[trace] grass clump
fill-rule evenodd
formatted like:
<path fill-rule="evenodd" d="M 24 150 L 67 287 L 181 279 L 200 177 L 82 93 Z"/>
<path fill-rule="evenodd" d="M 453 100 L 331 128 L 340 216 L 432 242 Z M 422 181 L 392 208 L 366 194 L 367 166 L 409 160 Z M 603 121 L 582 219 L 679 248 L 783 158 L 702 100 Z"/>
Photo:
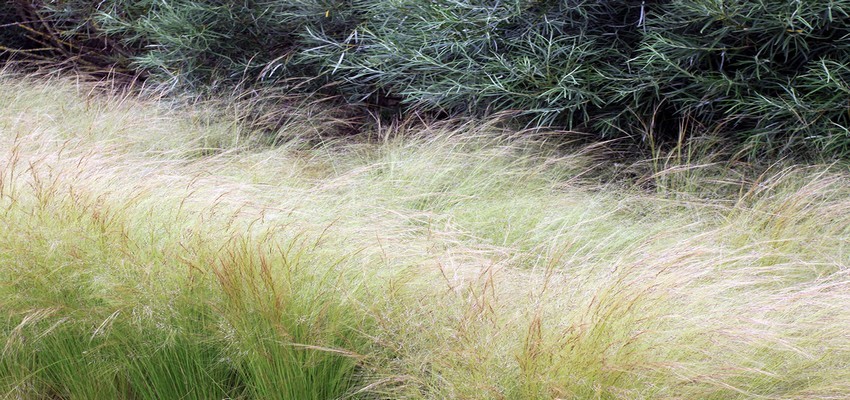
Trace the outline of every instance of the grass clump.
<path fill-rule="evenodd" d="M 368 314 L 356 312 L 360 274 L 343 272 L 354 262 L 341 254 L 338 259 L 313 257 L 308 235 L 297 230 L 278 232 L 268 227 L 251 228 L 250 220 L 236 219 L 237 210 L 220 199 L 203 205 L 192 200 L 192 192 L 204 198 L 189 175 L 170 180 L 165 170 L 177 171 L 187 153 L 150 152 L 162 143 L 144 140 L 151 148 L 145 151 L 112 143 L 116 138 L 96 137 L 72 130 L 92 121 L 83 117 L 68 131 L 77 110 L 67 110 L 69 119 L 52 126 L 39 125 L 41 116 L 24 95 L 15 104 L 30 111 L 28 123 L 16 123 L 3 132 L 2 195 L 2 292 L 4 354 L 0 367 L 3 397 L 17 398 L 287 398 L 337 398 L 354 388 L 354 375 L 362 357 L 356 351 L 369 342 L 358 333 L 369 324 Z M 108 120 L 129 112 L 122 104 L 103 104 L 115 110 L 90 109 L 87 116 L 96 120 L 101 134 L 121 134 L 126 127 Z M 4 116 L 24 115 L 12 109 Z M 89 139 L 94 147 L 80 144 Z M 149 153 L 151 158 L 134 158 Z"/>
<path fill-rule="evenodd" d="M 85 83 L 3 75 L 5 107 L 0 112 L 0 395 L 5 398 L 239 398 L 419 398 L 512 399 L 842 398 L 847 396 L 850 315 L 846 247 L 850 241 L 848 174 L 845 165 L 767 167 L 720 165 L 683 141 L 682 151 L 627 167 L 599 166 L 602 149 L 549 146 L 547 135 L 509 134 L 495 123 L 473 121 L 382 127 L 367 137 L 317 143 L 293 140 L 266 147 L 229 122 L 218 125 L 198 117 L 202 111 L 126 96 L 109 97 Z M 636 186 L 608 179 L 625 170 L 638 175 Z"/>

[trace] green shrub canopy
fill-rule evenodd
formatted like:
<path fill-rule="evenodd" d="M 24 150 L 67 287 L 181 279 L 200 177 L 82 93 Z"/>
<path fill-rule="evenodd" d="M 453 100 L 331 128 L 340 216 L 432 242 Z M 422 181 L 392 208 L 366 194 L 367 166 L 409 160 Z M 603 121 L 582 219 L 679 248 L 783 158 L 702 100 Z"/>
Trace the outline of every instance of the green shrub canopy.
<path fill-rule="evenodd" d="M 850 0 L 665 0 L 588 1 L 584 0 L 446 0 L 144 1 L 110 0 L 92 2 L 75 0 L 41 3 L 18 0 L 12 4 L 33 10 L 69 42 L 105 38 L 122 46 L 103 47 L 112 61 L 151 75 L 154 80 L 174 87 L 199 89 L 246 81 L 285 86 L 296 80 L 303 89 L 329 88 L 353 102 L 392 104 L 445 113 L 483 115 L 504 111 L 516 111 L 520 123 L 527 126 L 554 126 L 598 133 L 603 138 L 627 136 L 652 141 L 678 135 L 681 126 L 734 139 L 760 152 L 812 150 L 838 155 L 850 154 Z M 0 31 L 4 47 L 20 44 L 20 32 Z"/>

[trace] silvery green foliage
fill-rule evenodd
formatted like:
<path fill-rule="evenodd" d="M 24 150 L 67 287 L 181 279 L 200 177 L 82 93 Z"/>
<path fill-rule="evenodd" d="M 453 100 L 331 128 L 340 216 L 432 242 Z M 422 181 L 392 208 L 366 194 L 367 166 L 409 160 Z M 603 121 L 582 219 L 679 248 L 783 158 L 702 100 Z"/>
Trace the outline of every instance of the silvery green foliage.
<path fill-rule="evenodd" d="M 850 56 L 850 1 L 832 0 L 765 1 L 761 0 L 730 1 L 726 0 L 673 0 L 647 15 L 647 30 L 636 57 L 629 63 L 632 70 L 641 71 L 640 84 L 625 93 L 635 99 L 627 106 L 635 108 L 646 99 L 665 99 L 671 113 L 679 117 L 692 117 L 706 126 L 724 125 L 724 130 L 738 139 L 753 144 L 755 149 L 813 147 L 837 154 L 848 154 L 850 118 L 848 87 Z"/>
<path fill-rule="evenodd" d="M 325 71 L 344 80 L 353 90 L 352 95 L 364 97 L 379 92 L 390 93 L 417 107 L 441 110 L 451 113 L 468 112 L 485 114 L 493 111 L 515 110 L 520 112 L 526 123 L 539 126 L 555 124 L 573 127 L 587 123 L 606 106 L 610 82 L 606 77 L 606 71 L 623 66 L 640 38 L 641 1 L 515 1 L 392 0 L 373 4 L 365 21 L 342 42 L 332 42 L 304 50 L 305 57 L 334 62 L 325 66 Z"/>
<path fill-rule="evenodd" d="M 689 133 L 714 134 L 751 147 L 754 153 L 810 151 L 838 155 L 850 155 L 850 83 L 850 0 L 597 0 L 235 0 L 126 0 L 37 2 L 17 0 L 11 3 L 36 9 L 71 42 L 102 43 L 103 58 L 150 75 L 152 79 L 170 87 L 200 91 L 237 84 L 292 85 L 306 92 L 324 88 L 353 102 L 435 111 L 446 115 L 463 114 L 483 115 L 514 110 L 521 125 L 563 127 L 597 134 L 602 138 L 630 137 L 636 142 L 654 142 L 679 137 L 681 126 L 689 126 Z"/>
<path fill-rule="evenodd" d="M 315 75 L 315 66 L 294 61 L 295 57 L 305 45 L 305 34 L 313 28 L 332 38 L 352 29 L 356 21 L 346 1 L 338 0 L 250 1 L 142 1 L 112 0 L 99 7 L 94 19 L 102 28 L 105 35 L 120 37 L 127 45 L 139 49 L 133 63 L 137 68 L 151 71 L 160 79 L 178 86 L 202 87 L 213 83 L 264 80 Z"/>

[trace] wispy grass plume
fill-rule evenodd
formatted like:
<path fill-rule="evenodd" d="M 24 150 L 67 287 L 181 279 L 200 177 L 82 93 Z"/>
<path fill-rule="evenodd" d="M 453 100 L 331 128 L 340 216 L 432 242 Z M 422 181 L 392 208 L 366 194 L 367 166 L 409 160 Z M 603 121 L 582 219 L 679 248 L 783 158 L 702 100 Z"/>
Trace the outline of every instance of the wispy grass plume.
<path fill-rule="evenodd" d="M 488 121 L 406 124 L 377 129 L 370 137 L 320 142 L 291 140 L 269 147 L 232 119 L 197 117 L 202 111 L 129 96 L 108 96 L 81 82 L 36 80 L 7 74 L 0 79 L 3 106 L 0 120 L 0 397 L 13 399 L 306 398 L 629 399 L 732 398 L 825 399 L 849 395 L 850 307 L 847 246 L 850 242 L 850 196 L 846 166 L 775 165 L 761 170 L 720 165 L 696 146 L 627 167 L 597 166 L 601 149 L 555 146 L 546 134 L 511 133 Z M 638 174 L 635 185 L 605 180 L 623 169 Z"/>

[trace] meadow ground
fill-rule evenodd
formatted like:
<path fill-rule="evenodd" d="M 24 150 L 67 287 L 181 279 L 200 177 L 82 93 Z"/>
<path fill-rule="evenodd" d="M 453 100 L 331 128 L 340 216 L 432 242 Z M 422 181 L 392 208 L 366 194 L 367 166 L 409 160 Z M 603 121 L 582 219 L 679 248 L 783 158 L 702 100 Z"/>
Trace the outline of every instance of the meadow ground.
<path fill-rule="evenodd" d="M 306 132 L 322 131 L 310 118 L 291 118 L 272 147 L 246 132 L 237 118 L 206 118 L 203 107 L 175 108 L 165 102 L 104 93 L 90 84 L 55 78 L 36 79 L 5 73 L 0 83 L 0 399 L 276 399 L 397 398 L 530 399 L 836 399 L 850 397 L 850 175 L 844 166 L 775 164 L 751 174 L 680 149 L 628 169 L 651 171 L 632 186 L 607 165 L 599 148 L 571 149 L 547 144 L 547 134 L 510 134 L 490 123 L 472 121 L 376 128 L 369 139 L 299 140 Z"/>

